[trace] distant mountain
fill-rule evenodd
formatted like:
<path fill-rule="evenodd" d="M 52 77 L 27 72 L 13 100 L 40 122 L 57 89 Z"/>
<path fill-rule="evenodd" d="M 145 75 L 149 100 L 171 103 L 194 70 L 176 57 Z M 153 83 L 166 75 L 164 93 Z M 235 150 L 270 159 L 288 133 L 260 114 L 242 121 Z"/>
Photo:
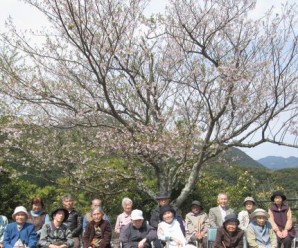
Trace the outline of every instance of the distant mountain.
<path fill-rule="evenodd" d="M 260 168 L 264 169 L 267 167 L 265 167 L 260 163 L 257 161 L 256 161 L 249 156 L 244 152 L 237 148 L 231 148 L 226 152 L 224 154 L 225 159 L 229 161 L 230 163 L 241 166 L 241 167 L 252 168 Z"/>
<path fill-rule="evenodd" d="M 264 158 L 258 160 L 259 163 L 268 168 L 274 170 L 278 170 L 288 168 L 298 168 L 298 157 L 293 157 L 293 156 L 286 158 L 274 156 L 268 156 Z"/>

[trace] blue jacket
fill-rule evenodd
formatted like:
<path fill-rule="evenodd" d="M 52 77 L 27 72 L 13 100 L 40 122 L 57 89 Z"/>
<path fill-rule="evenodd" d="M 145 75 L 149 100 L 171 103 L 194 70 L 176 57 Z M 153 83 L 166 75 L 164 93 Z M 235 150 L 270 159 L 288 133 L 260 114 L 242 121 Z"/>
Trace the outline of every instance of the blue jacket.
<path fill-rule="evenodd" d="M 14 223 L 8 224 L 4 232 L 4 238 L 3 243 L 5 248 L 13 248 L 14 245 L 17 241 L 19 238 L 27 247 L 32 248 L 36 248 L 37 242 L 37 236 L 34 225 L 29 223 L 25 223 L 20 231 L 18 230 L 17 225 L 15 222 Z"/>

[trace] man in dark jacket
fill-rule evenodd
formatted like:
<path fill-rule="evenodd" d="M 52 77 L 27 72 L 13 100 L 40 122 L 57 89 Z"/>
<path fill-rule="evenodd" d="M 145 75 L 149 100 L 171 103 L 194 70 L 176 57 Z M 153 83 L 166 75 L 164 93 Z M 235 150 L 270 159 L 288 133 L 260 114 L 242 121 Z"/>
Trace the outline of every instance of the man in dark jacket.
<path fill-rule="evenodd" d="M 131 214 L 131 218 L 132 222 L 126 225 L 120 233 L 120 242 L 122 243 L 122 247 L 125 248 L 144 248 L 151 247 L 151 242 L 157 240 L 157 234 L 153 227 L 149 225 L 144 221 L 142 210 L 134 209 Z"/>
<path fill-rule="evenodd" d="M 69 215 L 66 221 L 64 222 L 71 231 L 71 235 L 74 242 L 74 248 L 79 248 L 80 246 L 80 236 L 82 232 L 82 217 L 74 208 L 74 201 L 71 195 L 69 194 L 67 194 L 63 197 L 62 202 L 63 206 L 69 213 Z"/>
<path fill-rule="evenodd" d="M 154 209 L 151 213 L 151 216 L 149 224 L 157 230 L 158 225 L 160 221 L 160 208 L 161 208 L 170 204 L 170 196 L 168 193 L 162 192 L 163 193 L 159 193 L 156 197 L 157 202 L 158 200 L 158 207 Z M 181 212 L 178 208 L 174 207 L 173 207 L 176 213 L 176 218 L 183 227 L 182 228 L 183 233 L 185 234 L 185 229 L 183 223 L 182 224 L 183 220 L 181 213 Z"/>

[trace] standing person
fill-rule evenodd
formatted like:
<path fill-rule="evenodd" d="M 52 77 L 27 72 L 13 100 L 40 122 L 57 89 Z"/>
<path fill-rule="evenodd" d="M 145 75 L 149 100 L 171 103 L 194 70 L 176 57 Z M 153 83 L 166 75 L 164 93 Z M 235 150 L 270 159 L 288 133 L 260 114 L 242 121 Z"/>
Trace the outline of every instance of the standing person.
<path fill-rule="evenodd" d="M 102 200 L 98 199 L 96 199 L 96 198 L 92 200 L 91 209 L 91 211 L 85 214 L 84 218 L 83 219 L 83 232 L 84 232 L 87 225 L 91 220 L 92 222 L 92 209 L 96 208 L 101 207 L 102 203 Z M 110 222 L 110 221 L 109 217 L 105 214 L 104 213 L 103 219 L 106 220 Z"/>
<path fill-rule="evenodd" d="M 186 226 L 186 237 L 189 243 L 194 243 L 198 241 L 200 246 L 201 246 L 207 243 L 206 236 L 209 225 L 209 219 L 207 214 L 203 211 L 203 207 L 199 201 L 196 200 L 192 202 L 191 207 L 191 212 L 189 212 L 186 216 L 185 220 Z"/>
<path fill-rule="evenodd" d="M 226 215 L 222 226 L 217 229 L 217 232 L 214 244 L 214 248 L 243 248 L 243 241 L 244 231 L 239 228 L 239 221 L 237 218 L 236 214 L 233 213 L 231 214 Z"/>
<path fill-rule="evenodd" d="M 282 243 L 284 248 L 290 248 L 291 246 L 292 241 L 295 236 L 295 230 L 292 223 L 292 214 L 291 210 L 284 202 L 286 199 L 286 197 L 282 192 L 278 191 L 273 193 L 271 197 L 271 202 L 273 202 L 269 209 L 270 222 L 271 222 L 273 229 L 275 232 L 277 236 L 278 243 L 278 247 L 281 247 Z"/>
<path fill-rule="evenodd" d="M 223 225 L 223 221 L 228 214 L 234 213 L 234 210 L 229 208 L 228 205 L 228 198 L 227 194 L 223 193 L 219 193 L 217 201 L 218 205 L 219 206 L 211 208 L 209 211 L 209 222 L 211 227 L 218 227 Z"/>
<path fill-rule="evenodd" d="M 247 237 L 247 241 L 250 248 L 276 248 L 277 246 L 277 239 L 275 234 L 269 221 L 268 222 L 269 215 L 265 210 L 261 209 L 256 209 L 251 215 L 252 220 L 249 224 L 246 233 Z"/>
<path fill-rule="evenodd" d="M 170 205 L 170 198 L 171 200 L 170 194 L 169 194 L 165 192 L 162 192 L 158 194 L 155 199 L 157 200 L 158 204 L 157 208 L 154 209 L 151 213 L 151 215 L 149 223 L 152 226 L 156 229 L 157 229 L 158 225 L 161 220 L 160 219 L 160 210 L 162 207 Z M 183 222 L 183 218 L 182 217 L 181 212 L 178 208 L 174 207 L 173 207 L 175 211 L 176 215 L 176 219 L 181 223 Z M 183 226 L 183 231 L 185 234 L 185 230 Z"/>
<path fill-rule="evenodd" d="M 112 246 L 110 245 L 112 234 L 112 229 L 109 221 L 103 219 L 104 215 L 105 215 L 101 207 L 96 207 L 91 210 L 91 212 L 92 220 L 87 224 L 83 237 L 83 247 L 86 248 L 109 248 Z"/>
<path fill-rule="evenodd" d="M 8 220 L 6 216 L 0 215 L 0 248 L 1 248 L 5 247 L 3 245 L 4 231 L 6 227 L 8 224 Z"/>
<path fill-rule="evenodd" d="M 117 216 L 117 218 L 115 226 L 115 235 L 116 235 L 114 243 L 114 247 L 117 248 L 120 246 L 119 237 L 120 237 L 120 233 L 123 227 L 131 222 L 131 215 L 133 204 L 132 200 L 130 198 L 126 197 L 122 199 L 122 203 L 123 213 Z"/>
<path fill-rule="evenodd" d="M 155 229 L 144 221 L 143 214 L 144 213 L 140 210 L 136 209 L 132 211 L 131 218 L 132 222 L 126 225 L 123 229 L 120 234 L 120 242 L 122 242 L 122 247 L 125 248 L 147 248 L 151 247 L 151 242 L 157 239 L 157 235 Z"/>
<path fill-rule="evenodd" d="M 239 228 L 241 229 L 245 231 L 246 231 L 247 228 L 251 220 L 250 214 L 251 215 L 255 208 L 256 203 L 254 199 L 254 198 L 249 196 L 245 198 L 243 204 L 245 208 L 245 209 L 240 212 L 239 211 L 238 217 L 239 223 L 240 221 Z"/>
<path fill-rule="evenodd" d="M 17 206 L 19 207 L 16 207 L 13 214 L 12 213 L 12 217 L 15 221 L 15 222 L 8 224 L 4 232 L 4 238 L 3 242 L 4 248 L 12 248 L 16 246 L 16 247 L 25 248 L 25 247 L 34 248 L 37 246 L 37 236 L 34 225 L 30 223 L 25 223 L 28 218 L 28 213 L 25 207 L 21 206 Z"/>
<path fill-rule="evenodd" d="M 33 224 L 37 233 L 38 237 L 39 238 L 42 226 L 46 223 L 49 223 L 50 221 L 48 214 L 43 210 L 44 208 L 44 203 L 42 198 L 38 197 L 34 197 L 31 201 L 31 210 L 28 214 L 28 217 L 27 222 Z"/>
<path fill-rule="evenodd" d="M 69 214 L 67 210 L 63 208 L 56 208 L 51 214 L 52 221 L 43 225 L 41 232 L 39 243 L 38 243 L 41 248 L 64 248 L 73 247 L 74 242 L 72 239 L 71 231 L 67 228 L 66 224 L 62 223 L 68 218 Z"/>
<path fill-rule="evenodd" d="M 66 219 L 64 223 L 66 224 L 68 229 L 70 229 L 71 233 L 71 236 L 74 242 L 73 248 L 79 248 L 80 246 L 80 236 L 82 232 L 82 217 L 74 208 L 74 201 L 71 195 L 70 194 L 66 194 L 63 198 L 62 201 L 63 207 L 67 210 L 69 214 L 67 219 Z"/>
<path fill-rule="evenodd" d="M 127 197 L 126 197 L 122 199 L 122 203 L 123 213 L 117 216 L 117 218 L 115 226 L 115 232 L 118 237 L 120 236 L 121 229 L 126 225 L 130 223 L 131 221 L 131 215 L 133 203 L 131 199 Z"/>

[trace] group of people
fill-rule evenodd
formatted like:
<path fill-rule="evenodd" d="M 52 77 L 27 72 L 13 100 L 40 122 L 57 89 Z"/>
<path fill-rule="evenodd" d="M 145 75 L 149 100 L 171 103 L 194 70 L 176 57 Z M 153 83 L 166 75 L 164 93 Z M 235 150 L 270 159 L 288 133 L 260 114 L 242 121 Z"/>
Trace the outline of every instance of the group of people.
<path fill-rule="evenodd" d="M 232 209 L 228 207 L 228 198 L 226 194 L 222 193 L 218 195 L 218 206 L 210 209 L 209 214 L 205 213 L 201 203 L 196 200 L 192 202 L 190 212 L 183 218 L 180 210 L 170 205 L 170 195 L 166 193 L 160 193 L 156 198 L 159 206 L 152 211 L 149 221 L 145 221 L 142 210 L 134 209 L 132 200 L 126 197 L 122 201 L 123 212 L 117 218 L 114 231 L 119 242 L 114 243 L 115 247 L 129 248 L 166 247 L 170 248 L 183 247 L 205 247 L 207 243 L 207 234 L 209 229 L 216 228 L 216 237 L 213 244 L 213 248 L 232 248 L 243 247 L 245 241 L 250 248 L 277 248 L 281 247 L 290 248 L 292 240 L 295 236 L 295 230 L 293 226 L 291 209 L 285 204 L 286 196 L 281 192 L 274 192 L 271 198 L 272 203 L 268 211 L 256 207 L 256 201 L 251 197 L 246 197 L 243 202 L 244 208 L 237 216 Z M 25 207 L 21 206 L 16 207 L 12 215 L 14 222 L 9 224 L 6 216 L 0 216 L 0 248 L 48 247 L 53 248 L 81 247 L 86 248 L 111 248 L 112 230 L 110 220 L 101 207 L 101 199 L 92 200 L 91 211 L 82 217 L 74 208 L 74 199 L 68 194 L 62 198 L 62 206 L 56 209 L 49 215 L 44 212 L 44 204 L 42 199 L 38 197 L 32 199 L 32 210 L 28 212 Z"/>

